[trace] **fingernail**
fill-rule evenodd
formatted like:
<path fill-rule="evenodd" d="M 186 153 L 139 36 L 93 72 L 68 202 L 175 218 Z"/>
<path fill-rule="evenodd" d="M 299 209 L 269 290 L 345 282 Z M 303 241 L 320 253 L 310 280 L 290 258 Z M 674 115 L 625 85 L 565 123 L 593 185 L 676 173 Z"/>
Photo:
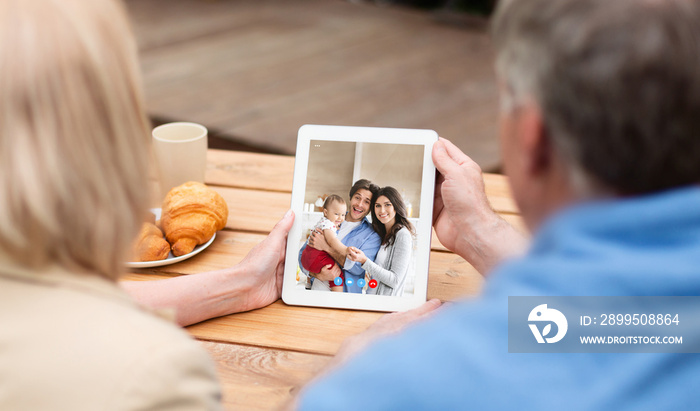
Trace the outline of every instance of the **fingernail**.
<path fill-rule="evenodd" d="M 286 213 L 283 218 L 288 218 L 290 215 L 291 217 L 292 211 L 291 207 Z"/>

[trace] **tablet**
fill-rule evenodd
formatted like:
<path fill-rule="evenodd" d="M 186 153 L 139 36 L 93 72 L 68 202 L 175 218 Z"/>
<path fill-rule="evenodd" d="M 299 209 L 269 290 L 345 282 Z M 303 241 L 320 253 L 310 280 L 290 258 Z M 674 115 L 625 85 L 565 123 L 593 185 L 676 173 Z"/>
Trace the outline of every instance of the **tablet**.
<path fill-rule="evenodd" d="M 297 217 L 288 236 L 282 297 L 286 304 L 380 311 L 402 311 L 414 308 L 426 301 L 432 223 L 435 171 L 431 156 L 432 148 L 439 136 L 432 130 L 305 125 L 299 129 L 296 154 L 291 207 Z"/>

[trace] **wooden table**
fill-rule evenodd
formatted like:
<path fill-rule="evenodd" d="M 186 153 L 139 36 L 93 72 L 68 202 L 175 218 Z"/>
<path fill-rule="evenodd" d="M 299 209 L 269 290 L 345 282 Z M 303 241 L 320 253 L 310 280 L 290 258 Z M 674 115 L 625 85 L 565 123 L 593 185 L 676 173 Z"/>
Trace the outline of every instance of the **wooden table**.
<path fill-rule="evenodd" d="M 215 360 L 224 394 L 223 401 L 227 409 L 276 409 L 289 400 L 301 386 L 319 371 L 335 353 L 344 339 L 362 331 L 383 314 L 373 312 L 288 306 L 280 300 L 267 307 L 253 311 L 217 318 L 188 327 L 188 331 L 201 342 Z M 135 270 L 125 276 L 125 280 L 149 280 L 189 274 L 228 267 L 241 261 L 251 248 L 262 240 L 290 206 L 294 157 L 218 150 L 209 150 L 206 183 L 220 193 L 228 203 L 230 214 L 226 228 L 218 234 L 211 246 L 200 254 L 180 263 L 156 268 Z M 482 277 L 462 258 L 446 250 L 433 234 L 428 297 L 449 300 L 478 293 L 482 284 Z M 504 176 L 485 174 L 487 193 L 493 207 L 516 227 L 523 227 Z"/>

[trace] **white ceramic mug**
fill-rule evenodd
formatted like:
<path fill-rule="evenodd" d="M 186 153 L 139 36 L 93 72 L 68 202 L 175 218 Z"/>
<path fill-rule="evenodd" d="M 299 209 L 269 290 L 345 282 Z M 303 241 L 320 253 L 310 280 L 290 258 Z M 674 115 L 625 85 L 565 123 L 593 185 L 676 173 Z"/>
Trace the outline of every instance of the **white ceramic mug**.
<path fill-rule="evenodd" d="M 152 134 L 153 151 L 157 166 L 162 198 L 174 187 L 189 181 L 204 182 L 207 160 L 207 151 L 208 145 L 207 140 L 208 130 L 200 124 L 185 122 L 176 122 L 164 124 L 153 129 Z"/>

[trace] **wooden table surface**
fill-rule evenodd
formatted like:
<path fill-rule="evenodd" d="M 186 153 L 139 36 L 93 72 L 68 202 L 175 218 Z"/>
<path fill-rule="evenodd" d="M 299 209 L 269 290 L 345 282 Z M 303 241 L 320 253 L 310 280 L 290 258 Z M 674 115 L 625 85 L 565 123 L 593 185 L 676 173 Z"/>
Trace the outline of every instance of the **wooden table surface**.
<path fill-rule="evenodd" d="M 267 307 L 253 311 L 221 317 L 190 326 L 186 329 L 199 340 L 215 360 L 224 394 L 223 398 L 225 409 L 276 409 L 287 402 L 303 384 L 311 378 L 326 364 L 345 338 L 364 330 L 383 314 L 375 312 L 288 306 L 280 300 Z M 206 183 L 222 195 L 227 202 L 230 212 L 227 225 L 217 236 L 211 246 L 198 255 L 176 264 L 147 269 L 136 269 L 125 276 L 125 280 L 150 280 L 182 275 L 195 275 L 200 272 L 228 267 L 241 261 L 251 248 L 260 242 L 290 207 L 294 157 L 218 150 L 209 150 Z M 478 293 L 483 281 L 474 268 L 460 257 L 446 250 L 433 235 L 429 273 L 428 298 L 438 298 L 444 301 Z M 485 174 L 487 194 L 494 209 L 515 226 L 523 228 L 505 178 L 499 175 Z"/>

